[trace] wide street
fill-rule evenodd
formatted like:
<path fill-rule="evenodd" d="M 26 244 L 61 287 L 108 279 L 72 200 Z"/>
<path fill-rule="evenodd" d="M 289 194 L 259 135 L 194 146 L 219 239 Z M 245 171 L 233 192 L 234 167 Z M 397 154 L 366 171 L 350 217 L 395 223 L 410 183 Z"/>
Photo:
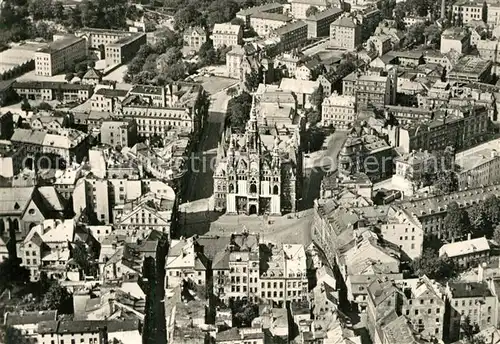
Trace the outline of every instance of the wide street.
<path fill-rule="evenodd" d="M 208 120 L 204 129 L 199 146 L 199 150 L 194 154 L 194 158 L 190 162 L 193 169 L 192 178 L 188 186 L 185 200 L 191 202 L 196 201 L 206 203 L 203 208 L 206 210 L 208 206 L 208 198 L 212 195 L 213 189 L 213 169 L 217 146 L 221 136 L 227 105 L 230 98 L 223 90 L 211 96 L 211 102 L 209 111 Z"/>

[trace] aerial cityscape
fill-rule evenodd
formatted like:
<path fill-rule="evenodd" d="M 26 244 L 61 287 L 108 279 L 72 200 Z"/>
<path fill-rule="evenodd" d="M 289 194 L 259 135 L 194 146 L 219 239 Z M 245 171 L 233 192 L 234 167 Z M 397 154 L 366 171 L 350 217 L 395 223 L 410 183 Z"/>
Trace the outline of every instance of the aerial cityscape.
<path fill-rule="evenodd" d="M 500 0 L 0 0 L 0 344 L 500 344 L 500 72 Z"/>

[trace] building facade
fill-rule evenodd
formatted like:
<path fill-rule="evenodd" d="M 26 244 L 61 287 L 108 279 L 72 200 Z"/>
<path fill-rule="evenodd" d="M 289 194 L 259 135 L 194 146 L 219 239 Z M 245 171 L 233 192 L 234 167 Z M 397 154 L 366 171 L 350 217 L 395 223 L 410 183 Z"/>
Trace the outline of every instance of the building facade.
<path fill-rule="evenodd" d="M 298 181 L 300 177 L 297 168 L 301 160 L 299 152 L 290 149 L 298 149 L 298 134 L 286 137 L 271 139 L 274 143 L 269 148 L 272 152 L 270 156 L 264 155 L 265 144 L 263 141 L 264 135 L 259 132 L 255 103 L 250 120 L 247 125 L 246 133 L 242 136 L 232 135 L 227 140 L 223 137 L 218 149 L 216 168 L 214 176 L 214 192 L 216 209 L 225 210 L 227 214 L 264 214 L 277 215 L 286 212 L 295 211 L 299 192 Z M 296 148 L 283 149 L 285 145 Z"/>
<path fill-rule="evenodd" d="M 356 49 L 361 43 L 361 26 L 358 24 L 357 19 L 349 17 L 342 17 L 331 23 L 330 28 L 330 45 L 333 47 L 352 51 Z"/>
<path fill-rule="evenodd" d="M 218 48 L 224 46 L 228 47 L 240 45 L 242 43 L 243 35 L 243 29 L 238 25 L 234 25 L 226 23 L 224 24 L 215 24 L 212 33 L 213 46 L 217 49 Z"/>
<path fill-rule="evenodd" d="M 339 95 L 335 92 L 323 101 L 322 108 L 322 117 L 321 122 L 324 127 L 332 126 L 339 129 L 347 129 L 352 126 L 357 118 L 357 114 L 355 104 L 355 97 L 353 96 Z"/>
<path fill-rule="evenodd" d="M 47 48 L 42 48 L 35 53 L 35 71 L 36 75 L 45 76 L 52 76 L 66 71 L 67 68 L 75 63 L 85 59 L 87 55 L 87 48 L 85 39 L 74 36 L 68 36 L 52 42 Z"/>

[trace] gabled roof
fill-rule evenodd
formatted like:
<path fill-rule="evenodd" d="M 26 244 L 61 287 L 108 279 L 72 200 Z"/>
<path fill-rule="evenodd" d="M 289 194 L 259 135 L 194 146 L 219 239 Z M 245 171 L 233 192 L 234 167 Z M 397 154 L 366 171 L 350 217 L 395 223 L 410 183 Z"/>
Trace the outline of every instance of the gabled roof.
<path fill-rule="evenodd" d="M 89 69 L 85 74 L 83 77 L 83 79 L 100 79 L 100 77 L 101 77 L 99 72 L 93 68 L 89 68 Z"/>
<path fill-rule="evenodd" d="M 32 198 L 34 193 L 35 189 L 34 187 L 21 187 L 15 188 L 7 187 L 5 188 L 0 188 L 0 215 L 23 214 L 25 210 Z"/>

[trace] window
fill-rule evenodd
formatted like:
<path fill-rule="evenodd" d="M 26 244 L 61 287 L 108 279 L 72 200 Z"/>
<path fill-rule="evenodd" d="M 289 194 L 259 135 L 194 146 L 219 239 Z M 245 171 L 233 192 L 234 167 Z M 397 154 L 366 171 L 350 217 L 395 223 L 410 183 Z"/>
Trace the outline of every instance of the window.
<path fill-rule="evenodd" d="M 428 314 L 431 314 L 432 312 L 432 310 L 430 309 L 428 309 Z"/>
<path fill-rule="evenodd" d="M 419 309 L 415 310 L 415 315 L 418 315 L 419 314 L 418 310 Z"/>
<path fill-rule="evenodd" d="M 437 308 L 436 310 L 436 314 L 439 314 L 440 312 L 440 308 Z"/>

